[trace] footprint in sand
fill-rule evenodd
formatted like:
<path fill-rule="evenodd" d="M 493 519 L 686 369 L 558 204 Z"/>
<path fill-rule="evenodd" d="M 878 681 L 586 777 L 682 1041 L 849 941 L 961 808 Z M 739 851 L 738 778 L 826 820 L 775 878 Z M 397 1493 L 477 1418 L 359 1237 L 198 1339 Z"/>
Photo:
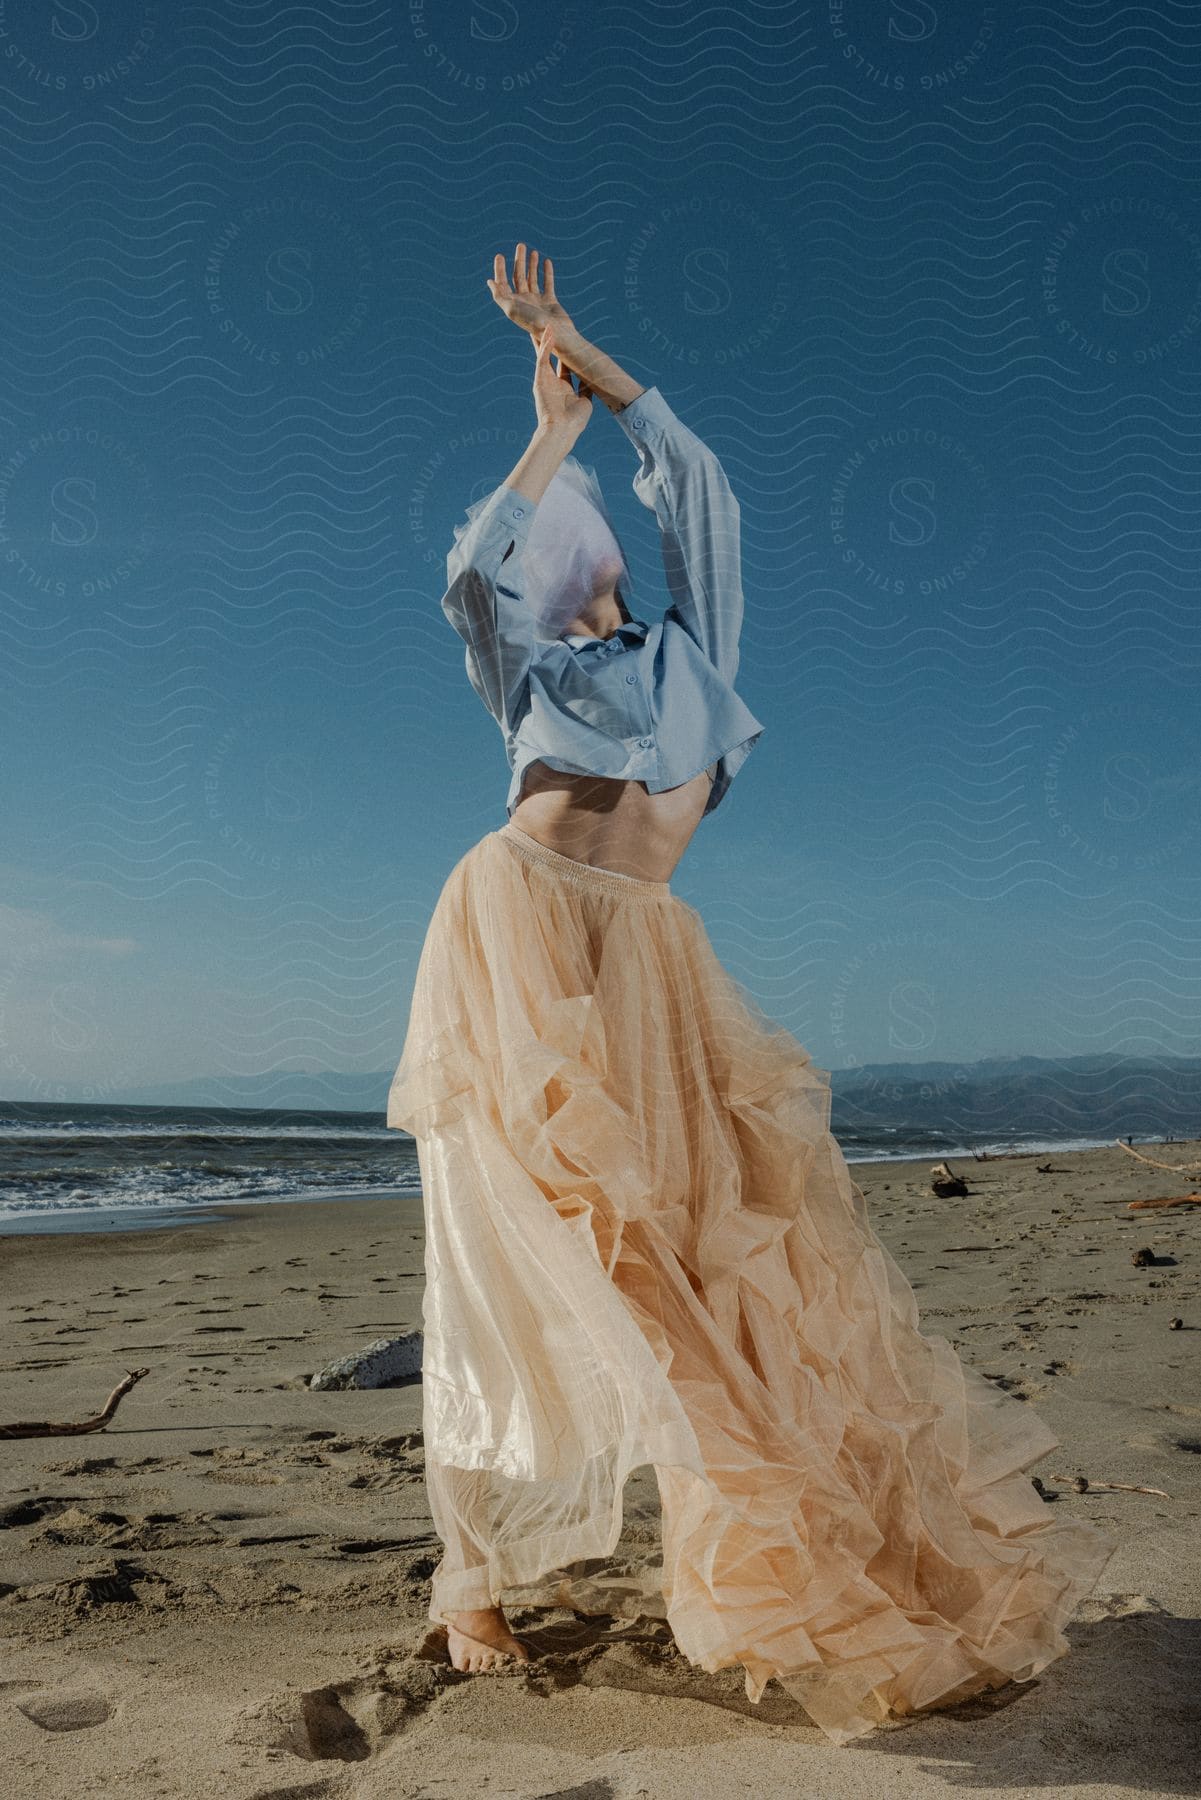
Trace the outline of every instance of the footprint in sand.
<path fill-rule="evenodd" d="M 387 1741 L 409 1727 L 436 1696 L 437 1685 L 429 1670 L 412 1661 L 384 1679 L 354 1678 L 297 1693 L 275 1693 L 240 1714 L 230 1738 L 232 1743 L 287 1753 L 301 1761 L 363 1762 L 377 1754 Z"/>
<path fill-rule="evenodd" d="M 42 1464 L 42 1471 L 75 1476 L 106 1473 L 118 1467 L 117 1457 L 99 1457 Z"/>
<path fill-rule="evenodd" d="M 127 1515 L 109 1510 L 89 1511 L 85 1506 L 69 1505 L 59 1511 L 34 1534 L 33 1541 L 65 1546 L 90 1546 L 109 1537 L 114 1530 L 129 1526 Z"/>
<path fill-rule="evenodd" d="M 1028 1400 L 1031 1396 L 1024 1386 L 1024 1378 L 985 1371 L 981 1371 L 987 1379 L 1019 1400 Z"/>

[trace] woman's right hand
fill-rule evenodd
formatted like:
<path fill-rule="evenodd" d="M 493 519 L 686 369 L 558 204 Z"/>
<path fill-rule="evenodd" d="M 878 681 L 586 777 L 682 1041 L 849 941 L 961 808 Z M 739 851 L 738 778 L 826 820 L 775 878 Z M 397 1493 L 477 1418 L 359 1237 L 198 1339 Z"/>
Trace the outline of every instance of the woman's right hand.
<path fill-rule="evenodd" d="M 560 358 L 557 372 L 553 369 L 551 360 L 555 340 L 554 329 L 549 326 L 534 338 L 537 349 L 533 391 L 538 424 L 578 436 L 590 419 L 592 411 L 592 389 L 580 378 L 578 393 L 573 385 L 571 373 Z"/>

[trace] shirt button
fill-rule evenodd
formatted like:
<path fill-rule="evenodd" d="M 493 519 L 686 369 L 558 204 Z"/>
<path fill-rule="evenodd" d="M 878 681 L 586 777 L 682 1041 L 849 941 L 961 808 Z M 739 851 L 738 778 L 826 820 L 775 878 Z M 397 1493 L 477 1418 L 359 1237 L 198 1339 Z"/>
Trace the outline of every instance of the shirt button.
<path fill-rule="evenodd" d="M 513 509 L 513 516 L 516 518 L 520 518 L 524 516 L 524 509 L 518 507 Z"/>
<path fill-rule="evenodd" d="M 644 737 L 639 740 L 640 747 L 647 748 L 652 747 L 654 741 L 652 737 Z"/>
<path fill-rule="evenodd" d="M 632 684 L 637 683 L 638 679 L 637 674 L 627 674 L 626 679 L 627 684 Z"/>
<path fill-rule="evenodd" d="M 637 427 L 642 427 L 644 423 L 643 417 L 635 417 L 632 422 Z"/>

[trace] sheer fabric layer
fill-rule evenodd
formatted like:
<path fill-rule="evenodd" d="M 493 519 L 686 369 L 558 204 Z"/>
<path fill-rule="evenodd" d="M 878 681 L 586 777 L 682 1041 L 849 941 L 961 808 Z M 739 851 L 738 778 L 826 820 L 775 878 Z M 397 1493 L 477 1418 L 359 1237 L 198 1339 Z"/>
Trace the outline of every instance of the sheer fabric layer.
<path fill-rule="evenodd" d="M 639 1464 L 653 1464 L 662 1502 L 663 1568 L 654 1575 L 678 1647 L 705 1670 L 742 1665 L 752 1701 L 775 1676 L 834 1742 L 846 1742 L 886 1719 L 1035 1675 L 1068 1648 L 1063 1629 L 1118 1547 L 1090 1523 L 1050 1512 L 1024 1473 L 1059 1442 L 1032 1410 L 962 1363 L 945 1337 L 921 1331 L 913 1289 L 878 1237 L 830 1128 L 830 1077 L 719 963 L 699 915 L 665 884 L 632 880 L 561 857 L 509 825 L 487 835 L 455 865 L 442 890 L 422 949 L 404 1050 L 389 1093 L 387 1122 L 416 1136 L 426 1219 L 423 1391 L 427 1488 L 444 1555 L 433 1578 L 430 1618 L 489 1603 L 579 1559 L 609 1556 L 620 1537 L 624 1480 Z"/>

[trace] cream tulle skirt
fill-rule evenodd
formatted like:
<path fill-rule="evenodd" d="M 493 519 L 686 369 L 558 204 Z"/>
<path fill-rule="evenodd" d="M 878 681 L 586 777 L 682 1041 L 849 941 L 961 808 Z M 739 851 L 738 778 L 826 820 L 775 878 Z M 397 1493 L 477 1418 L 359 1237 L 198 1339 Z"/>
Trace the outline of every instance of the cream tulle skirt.
<path fill-rule="evenodd" d="M 830 1127 L 830 1078 L 720 965 L 699 915 L 669 887 L 576 863 L 507 823 L 467 851 L 445 881 L 423 945 L 403 1054 L 390 1090 L 386 1122 L 416 1136 L 426 1219 L 423 1396 L 427 1492 L 445 1553 L 433 1577 L 430 1617 L 500 1603 L 506 1590 L 613 1552 L 622 1527 L 622 1484 L 637 1465 L 653 1464 L 662 1505 L 663 1564 L 652 1576 L 678 1648 L 706 1671 L 742 1665 L 752 1702 L 775 1676 L 831 1739 L 841 1744 L 889 1718 L 1034 1675 L 1069 1647 L 1062 1631 L 1118 1546 L 1090 1523 L 1051 1511 L 1024 1473 L 1059 1442 L 1032 1410 L 962 1363 L 945 1337 L 921 1331 L 912 1288 L 875 1233 Z"/>

